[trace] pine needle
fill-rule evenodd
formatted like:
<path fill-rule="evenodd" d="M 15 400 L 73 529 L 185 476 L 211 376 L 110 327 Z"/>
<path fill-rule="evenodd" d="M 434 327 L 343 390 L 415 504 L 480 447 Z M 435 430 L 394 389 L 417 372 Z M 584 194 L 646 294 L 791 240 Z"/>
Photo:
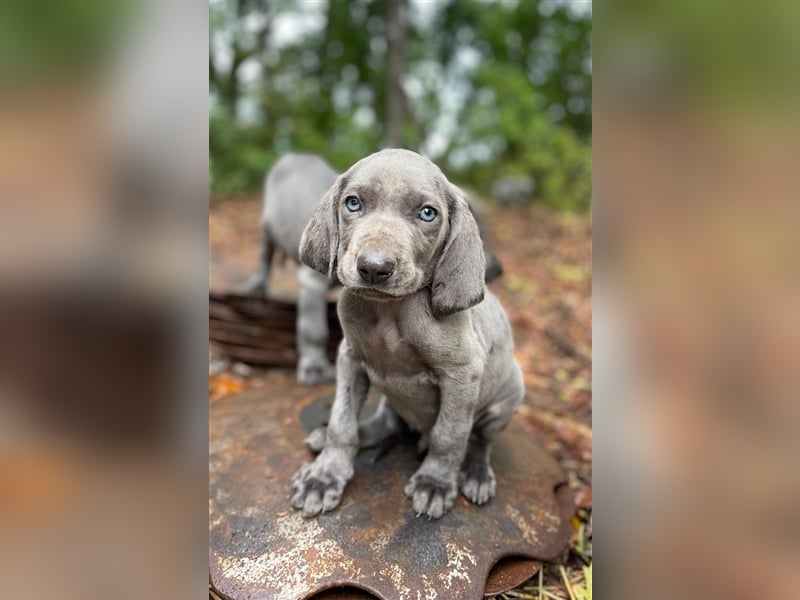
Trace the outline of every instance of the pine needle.
<path fill-rule="evenodd" d="M 559 564 L 559 569 L 563 580 L 567 589 L 570 599 L 571 600 L 576 600 L 571 584 L 568 578 L 565 570 L 563 566 Z"/>
<path fill-rule="evenodd" d="M 540 598 L 540 600 L 543 594 L 543 578 L 544 564 L 540 567 L 538 575 L 538 587 Z"/>

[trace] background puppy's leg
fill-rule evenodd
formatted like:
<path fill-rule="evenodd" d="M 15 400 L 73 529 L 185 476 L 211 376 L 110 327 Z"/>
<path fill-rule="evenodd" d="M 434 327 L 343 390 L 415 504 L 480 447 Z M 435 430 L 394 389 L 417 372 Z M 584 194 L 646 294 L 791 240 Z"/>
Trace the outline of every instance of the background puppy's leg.
<path fill-rule="evenodd" d="M 366 397 L 369 381 L 366 374 L 357 364 L 347 343 L 344 339 L 340 345 L 337 360 L 337 384 L 336 395 L 332 409 L 325 447 L 313 463 L 305 465 L 293 476 L 293 490 L 292 507 L 303 510 L 303 516 L 308 517 L 332 510 L 339 504 L 344 487 L 353 475 L 353 460 L 358 449 L 358 413 Z"/>
<path fill-rule="evenodd" d="M 406 426 L 404 422 L 388 403 L 386 397 L 382 395 L 374 412 L 369 418 L 358 423 L 359 448 L 372 448 L 387 438 L 405 430 Z M 324 447 L 327 435 L 327 427 L 316 427 L 304 441 L 307 447 L 314 452 L 320 452 Z"/>
<path fill-rule="evenodd" d="M 266 228 L 262 228 L 262 245 L 260 259 L 257 269 L 247 285 L 247 293 L 252 296 L 262 297 L 266 295 L 271 263 L 272 262 L 275 246 Z"/>
<path fill-rule="evenodd" d="M 327 319 L 327 306 L 326 297 L 331 281 L 325 276 L 304 265 L 299 265 L 298 271 L 299 292 L 297 326 L 296 324 L 298 357 L 297 380 L 304 385 L 314 385 L 334 380 L 336 371 L 327 358 L 327 345 L 329 333 Z"/>
<path fill-rule="evenodd" d="M 451 375 L 440 376 L 441 396 L 441 405 L 437 419 L 430 433 L 428 454 L 420 467 L 410 480 L 405 489 L 406 495 L 412 498 L 414 511 L 419 515 L 426 515 L 430 518 L 439 518 L 452 507 L 458 492 L 457 484 L 459 468 L 464 458 L 472 425 L 473 415 L 479 392 L 479 378 L 481 369 L 474 366 L 459 370 Z"/>

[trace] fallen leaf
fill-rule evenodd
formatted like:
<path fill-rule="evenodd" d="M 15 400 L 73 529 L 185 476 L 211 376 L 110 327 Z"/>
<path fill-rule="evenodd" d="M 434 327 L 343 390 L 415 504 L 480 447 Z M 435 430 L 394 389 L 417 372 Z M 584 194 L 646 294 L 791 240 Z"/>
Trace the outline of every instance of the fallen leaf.
<path fill-rule="evenodd" d="M 210 400 L 216 400 L 226 395 L 244 390 L 247 387 L 245 382 L 240 378 L 227 373 L 222 373 L 209 376 L 209 392 Z"/>

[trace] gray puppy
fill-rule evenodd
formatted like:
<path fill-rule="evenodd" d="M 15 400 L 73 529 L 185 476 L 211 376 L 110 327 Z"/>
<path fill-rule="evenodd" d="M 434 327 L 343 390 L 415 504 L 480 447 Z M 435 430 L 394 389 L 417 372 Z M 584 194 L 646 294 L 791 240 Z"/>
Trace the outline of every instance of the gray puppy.
<path fill-rule="evenodd" d="M 510 325 L 500 303 L 484 286 L 485 259 L 478 228 L 463 193 L 429 160 L 408 150 L 385 150 L 364 158 L 337 179 L 317 208 L 301 239 L 300 258 L 305 264 L 340 281 L 344 288 L 337 308 L 344 333 L 337 360 L 337 388 L 330 421 L 322 443 L 320 430 L 310 436 L 310 446 L 324 446 L 317 459 L 295 473 L 292 505 L 309 517 L 335 508 L 352 473 L 357 448 L 371 446 L 408 426 L 420 433 L 426 457 L 405 488 L 417 514 L 438 519 L 453 506 L 459 488 L 470 501 L 482 505 L 495 495 L 495 479 L 490 463 L 491 441 L 507 424 L 524 394 L 521 370 L 514 359 Z M 375 415 L 359 425 L 357 418 L 371 384 L 383 391 Z"/>
<path fill-rule="evenodd" d="M 329 278 L 300 263 L 299 250 L 302 234 L 320 200 L 335 181 L 338 175 L 321 157 L 309 154 L 286 154 L 274 165 L 266 177 L 264 205 L 261 218 L 262 240 L 262 253 L 258 268 L 249 285 L 251 295 L 265 295 L 271 266 L 276 247 L 298 263 L 298 316 L 296 325 L 298 360 L 297 379 L 300 384 L 313 385 L 334 380 L 335 369 L 328 359 L 326 351 L 328 335 L 326 296 L 332 282 Z"/>
<path fill-rule="evenodd" d="M 329 331 L 327 322 L 326 295 L 333 282 L 327 277 L 300 263 L 299 250 L 302 234 L 320 200 L 336 180 L 338 173 L 320 157 L 312 154 L 291 153 L 282 157 L 270 170 L 265 181 L 264 203 L 261 220 L 262 238 L 262 250 L 258 268 L 247 287 L 251 295 L 265 295 L 272 262 L 276 248 L 298 262 L 298 317 L 296 326 L 298 359 L 297 379 L 300 384 L 313 385 L 333 380 L 335 376 L 335 369 L 328 360 L 326 351 Z M 502 273 L 502 266 L 491 251 L 486 234 L 482 236 L 486 261 L 486 281 L 490 282 Z M 480 229 L 483 225 L 471 205 Z"/>

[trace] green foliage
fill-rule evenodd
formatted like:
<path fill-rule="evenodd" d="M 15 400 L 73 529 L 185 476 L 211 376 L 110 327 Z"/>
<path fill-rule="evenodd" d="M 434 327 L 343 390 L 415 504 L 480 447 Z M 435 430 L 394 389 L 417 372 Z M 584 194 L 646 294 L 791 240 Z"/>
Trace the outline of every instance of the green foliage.
<path fill-rule="evenodd" d="M 418 3 L 404 0 L 408 10 L 406 84 L 408 109 L 402 135 L 404 146 L 428 153 L 457 181 L 469 184 L 486 194 L 495 180 L 506 175 L 528 175 L 535 178 L 540 200 L 560 209 L 585 210 L 591 203 L 591 15 L 577 16 L 561 4 L 546 9 L 533 0 L 487 6 L 474 0 L 440 0 L 423 20 Z M 211 69 L 211 189 L 217 196 L 259 190 L 266 170 L 278 156 L 290 150 L 320 153 L 339 170 L 380 148 L 385 141 L 386 103 L 386 1 L 338 2 L 316 5 L 321 25 L 290 41 L 277 42 L 273 23 L 288 16 L 300 20 L 309 16 L 309 4 L 247 2 L 240 0 L 211 7 L 212 35 L 232 40 L 232 54 L 244 59 L 250 54 L 262 65 L 259 83 L 243 87 Z M 260 12 L 266 17 L 262 48 L 245 26 L 249 14 Z M 247 99 L 256 118 L 239 115 L 240 98 Z"/>
<path fill-rule="evenodd" d="M 523 2 L 489 11 L 476 2 L 454 2 L 442 13 L 440 26 L 445 32 L 441 38 L 440 57 L 451 61 L 459 46 L 458 37 L 469 39 L 463 32 L 465 27 L 471 28 L 475 39 L 470 43 L 482 56 L 472 78 L 472 89 L 461 115 L 459 132 L 449 150 L 449 158 L 479 142 L 492 150 L 488 159 L 460 170 L 453 164 L 458 175 L 482 190 L 488 190 L 493 180 L 505 175 L 531 175 L 536 180 L 539 197 L 548 205 L 561 209 L 584 210 L 591 204 L 591 80 L 587 62 L 592 24 L 589 19 L 572 19 L 565 8 L 556 9 L 550 16 L 542 16 L 536 2 Z"/>
<path fill-rule="evenodd" d="M 479 141 L 496 149 L 492 160 L 457 173 L 463 179 L 469 180 L 480 189 L 488 189 L 494 179 L 507 175 L 532 175 L 536 181 L 539 197 L 550 206 L 561 209 L 584 210 L 591 205 L 591 144 L 581 139 L 575 130 L 555 123 L 540 109 L 545 100 L 541 92 L 531 86 L 519 70 L 506 64 L 490 62 L 480 68 L 475 80 L 486 102 L 478 100 L 469 105 L 463 113 L 463 128 L 451 152 Z M 512 103 L 496 99 L 509 97 L 514 98 Z"/>
<path fill-rule="evenodd" d="M 209 122 L 210 148 L 209 167 L 210 188 L 215 196 L 223 197 L 260 189 L 265 173 L 269 166 L 277 157 L 259 130 L 236 125 L 229 117 L 212 114 Z"/>
<path fill-rule="evenodd" d="M 520 1 L 515 4 L 502 4 L 488 11 L 485 3 L 475 0 L 450 1 L 440 15 L 435 27 L 442 32 L 436 37 L 439 58 L 446 62 L 452 62 L 460 48 L 469 47 L 479 53 L 483 71 L 499 67 L 516 75 L 506 89 L 502 89 L 502 81 L 497 87 L 509 95 L 496 96 L 501 103 L 513 103 L 516 98 L 512 94 L 520 89 L 519 79 L 524 80 L 524 87 L 535 88 L 542 100 L 535 108 L 541 112 L 556 106 L 561 107 L 563 114 L 555 120 L 572 129 L 584 138 L 591 133 L 591 76 L 589 65 L 591 46 L 591 19 L 589 15 L 579 18 L 572 15 L 566 6 L 555 6 L 551 1 L 549 10 L 540 10 L 540 3 L 535 1 Z M 571 99 L 573 108 L 569 109 Z"/>

